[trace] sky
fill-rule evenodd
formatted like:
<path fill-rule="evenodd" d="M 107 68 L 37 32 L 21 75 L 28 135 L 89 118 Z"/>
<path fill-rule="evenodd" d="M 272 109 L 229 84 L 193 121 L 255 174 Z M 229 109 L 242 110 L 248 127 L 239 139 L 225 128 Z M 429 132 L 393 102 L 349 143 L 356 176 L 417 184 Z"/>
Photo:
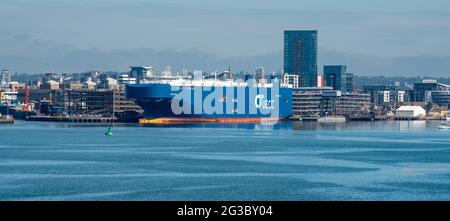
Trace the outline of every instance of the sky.
<path fill-rule="evenodd" d="M 349 71 L 363 75 L 394 75 L 415 76 L 419 75 L 450 76 L 450 0 L 379 0 L 375 1 L 353 0 L 307 0 L 230 0 L 224 1 L 202 0 L 35 0 L 0 0 L 0 68 L 8 68 L 15 72 L 77 72 L 89 70 L 99 70 L 126 71 L 130 65 L 153 65 L 158 71 L 171 64 L 172 70 L 191 69 L 201 69 L 205 71 L 224 70 L 230 64 L 234 70 L 253 71 L 259 65 L 263 65 L 268 73 L 282 69 L 283 29 L 316 29 L 319 34 L 319 64 L 346 64 Z"/>

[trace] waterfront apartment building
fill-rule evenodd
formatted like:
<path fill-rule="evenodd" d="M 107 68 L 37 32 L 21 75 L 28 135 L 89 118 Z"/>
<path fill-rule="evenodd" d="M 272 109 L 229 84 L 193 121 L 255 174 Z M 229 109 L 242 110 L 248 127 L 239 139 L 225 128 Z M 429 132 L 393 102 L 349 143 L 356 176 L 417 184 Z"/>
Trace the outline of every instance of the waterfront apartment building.
<path fill-rule="evenodd" d="M 152 77 L 154 74 L 153 69 L 152 67 L 142 66 L 131 66 L 130 69 L 129 77 L 134 78 L 135 78 L 137 83 L 141 83 L 141 81 L 149 77 Z"/>
<path fill-rule="evenodd" d="M 96 84 L 99 79 L 100 81 L 100 72 L 98 71 L 88 71 L 90 72 L 85 72 L 80 75 L 80 79 L 82 83 L 91 82 L 95 82 Z"/>
<path fill-rule="evenodd" d="M 293 115 L 312 117 L 320 117 L 321 113 L 321 109 L 322 95 L 323 91 L 328 90 L 332 90 L 332 87 L 302 87 L 298 88 L 293 88 Z"/>
<path fill-rule="evenodd" d="M 107 116 L 116 116 L 119 114 L 126 112 L 136 112 L 141 113 L 142 109 L 132 101 L 126 98 L 125 93 L 123 88 L 117 90 L 100 89 L 94 90 L 80 89 L 82 90 L 68 90 L 60 91 L 58 98 L 58 105 L 65 108 L 63 109 L 70 114 L 93 114 Z"/>
<path fill-rule="evenodd" d="M 60 89 L 60 83 L 56 81 L 52 80 L 50 80 L 45 82 L 41 85 L 41 89 L 45 89 L 56 90 Z"/>
<path fill-rule="evenodd" d="M 24 83 L 14 82 L 10 82 L 9 85 L 9 89 L 14 92 L 15 92 L 21 89 L 25 89 L 25 87 L 26 87 Z"/>
<path fill-rule="evenodd" d="M 134 102 L 127 98 L 125 92 L 124 87 L 120 87 L 120 89 L 114 89 L 114 94 L 113 101 L 114 99 L 113 107 L 113 111 L 115 116 L 120 115 L 127 112 L 143 113 L 143 109 Z"/>
<path fill-rule="evenodd" d="M 59 74 L 51 72 L 47 72 L 49 73 L 45 73 L 42 79 L 42 82 L 45 83 L 50 81 L 54 81 L 60 83 L 62 82 L 62 76 Z"/>
<path fill-rule="evenodd" d="M 137 82 L 136 78 L 132 77 L 127 76 L 129 75 L 123 74 L 125 75 L 121 75 L 117 76 L 117 80 L 118 84 L 136 84 Z"/>
<path fill-rule="evenodd" d="M 406 102 L 406 93 L 405 91 L 393 90 L 391 91 L 388 90 L 384 91 L 379 91 L 378 94 L 378 98 L 377 98 L 375 103 L 378 104 L 393 103 L 402 102 Z"/>
<path fill-rule="evenodd" d="M 370 95 L 361 93 L 341 93 L 341 91 L 334 90 L 330 87 L 302 87 L 300 88 L 294 88 L 293 93 L 293 114 L 299 116 L 310 118 L 317 118 L 322 116 L 335 115 L 344 116 L 348 118 L 369 118 L 370 100 Z"/>
<path fill-rule="evenodd" d="M 398 90 L 398 86 L 388 85 L 367 85 L 363 87 L 363 92 L 369 94 L 370 96 L 370 102 L 374 103 L 375 104 L 381 104 L 392 101 L 391 100 L 391 94 L 396 94 Z"/>
<path fill-rule="evenodd" d="M 29 89 L 29 92 L 28 99 L 30 103 L 38 103 L 43 100 L 49 101 L 51 104 L 55 103 L 56 99 L 57 90 L 45 89 Z M 27 89 L 23 88 L 18 90 L 18 94 L 17 96 L 18 102 L 23 103 L 25 102 L 26 98 L 26 90 Z"/>
<path fill-rule="evenodd" d="M 325 86 L 327 86 L 331 87 L 335 90 L 342 90 L 343 78 L 346 72 L 346 65 L 325 65 L 323 68 L 323 73 Z"/>
<path fill-rule="evenodd" d="M 285 30 L 284 33 L 284 73 L 291 74 L 299 76 L 299 87 L 317 87 L 317 61 L 318 39 L 318 34 L 316 30 Z"/>
<path fill-rule="evenodd" d="M 283 77 L 283 82 L 284 84 L 288 84 L 293 86 L 293 88 L 298 88 L 299 86 L 299 79 L 298 81 L 299 77 L 298 75 L 285 74 Z"/>
<path fill-rule="evenodd" d="M 367 118 L 369 117 L 370 107 L 371 105 L 370 100 L 370 96 L 369 94 L 359 93 L 343 93 L 339 99 L 338 102 L 336 113 L 338 113 L 338 115 L 346 116 L 348 118 Z"/>
<path fill-rule="evenodd" d="M 0 91 L 0 103 L 4 103 L 15 104 L 17 103 L 18 92 L 16 91 Z"/>
<path fill-rule="evenodd" d="M 343 82 L 343 91 L 349 93 L 355 92 L 354 91 L 356 87 L 354 79 L 354 74 L 352 73 L 346 73 Z"/>
<path fill-rule="evenodd" d="M 450 90 L 450 85 L 446 85 L 441 83 L 439 83 L 435 80 L 424 80 L 420 83 L 415 83 L 414 85 L 414 89 L 411 95 L 411 100 L 415 102 L 432 102 L 432 91 L 435 91 L 436 97 L 437 95 L 436 91 L 443 91 Z"/>
<path fill-rule="evenodd" d="M 325 116 L 334 115 L 344 116 L 349 119 L 354 118 L 359 118 L 357 119 L 366 118 L 366 119 L 370 118 L 369 114 L 370 110 L 370 95 L 362 93 L 341 93 L 341 91 L 335 90 L 331 90 L 327 91 L 323 91 L 322 95 L 321 110 L 321 116 Z"/>
<path fill-rule="evenodd" d="M 1 72 L 0 84 L 2 85 L 6 85 L 10 83 L 11 81 L 11 71 L 7 69 L 3 69 Z"/>
<path fill-rule="evenodd" d="M 446 106 L 450 108 L 450 89 L 447 89 L 443 90 L 439 90 L 431 91 L 430 93 L 432 102 L 438 105 L 442 106 Z"/>
<path fill-rule="evenodd" d="M 63 83 L 59 85 L 59 88 L 62 90 L 67 90 L 74 89 L 72 90 L 81 89 L 85 86 L 84 85 L 80 83 L 75 82 L 73 83 Z"/>
<path fill-rule="evenodd" d="M 113 91 L 105 90 L 90 90 L 82 89 L 80 90 L 65 90 L 61 91 L 59 98 L 58 104 L 64 108 L 69 114 L 99 114 L 112 113 L 113 101 Z"/>

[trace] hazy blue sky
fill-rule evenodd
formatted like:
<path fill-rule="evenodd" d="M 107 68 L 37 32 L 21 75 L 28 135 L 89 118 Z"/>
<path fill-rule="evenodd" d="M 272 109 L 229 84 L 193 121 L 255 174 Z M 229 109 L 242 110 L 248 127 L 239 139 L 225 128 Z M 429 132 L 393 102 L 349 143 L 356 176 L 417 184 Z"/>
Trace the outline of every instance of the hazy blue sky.
<path fill-rule="evenodd" d="M 349 64 L 349 70 L 360 74 L 445 75 L 450 73 L 450 0 L 380 0 L 376 1 L 346 0 L 307 1 L 301 0 L 232 0 L 224 1 L 202 0 L 56 0 L 0 0 L 0 68 L 9 68 L 17 72 L 82 71 L 87 69 L 110 70 L 126 70 L 128 65 L 142 64 L 155 66 L 160 69 L 167 64 L 177 68 L 183 67 L 210 70 L 215 68 L 224 69 L 227 63 L 235 65 L 237 69 L 253 70 L 257 64 L 264 65 L 270 72 L 282 68 L 283 29 L 315 29 L 319 31 L 319 64 L 344 63 Z"/>

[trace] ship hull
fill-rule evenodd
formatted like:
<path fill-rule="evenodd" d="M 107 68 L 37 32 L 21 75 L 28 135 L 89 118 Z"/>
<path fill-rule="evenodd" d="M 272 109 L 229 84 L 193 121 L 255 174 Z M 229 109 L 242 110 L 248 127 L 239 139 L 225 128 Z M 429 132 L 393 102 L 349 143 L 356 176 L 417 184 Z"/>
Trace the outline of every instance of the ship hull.
<path fill-rule="evenodd" d="M 143 118 L 139 119 L 139 123 L 144 124 L 179 124 L 202 123 L 222 123 L 226 124 L 233 123 L 250 123 L 271 122 L 277 122 L 284 119 L 285 118 L 270 118 L 266 117 L 260 118 L 208 118 L 196 118 L 198 117 L 182 118 L 179 117 L 175 118 L 162 117 L 160 118 Z"/>
<path fill-rule="evenodd" d="M 143 118 L 138 122 L 143 123 L 167 124 L 165 123 L 192 123 L 196 122 L 203 123 L 249 123 L 265 121 L 274 121 L 284 119 L 288 117 L 292 114 L 292 88 L 279 88 L 276 93 L 272 93 L 272 88 L 257 89 L 255 93 L 250 92 L 248 87 L 244 88 L 230 87 L 211 87 L 206 90 L 199 86 L 185 87 L 181 89 L 185 90 L 190 90 L 187 96 L 180 100 L 176 95 L 180 93 L 180 89 L 175 91 L 169 84 L 135 84 L 127 85 L 126 90 L 127 97 L 135 101 L 144 111 Z M 208 113 L 204 110 L 206 105 L 205 100 L 212 97 L 218 98 L 212 102 L 218 106 L 213 113 Z M 271 102 L 269 107 L 259 106 L 259 108 L 254 107 L 255 103 L 260 101 L 254 101 L 259 97 L 270 101 L 274 100 L 278 102 Z M 180 113 L 173 110 L 173 103 L 178 103 L 184 107 L 184 112 Z M 221 97 L 216 95 L 221 93 Z M 246 101 L 241 103 L 238 101 Z"/>

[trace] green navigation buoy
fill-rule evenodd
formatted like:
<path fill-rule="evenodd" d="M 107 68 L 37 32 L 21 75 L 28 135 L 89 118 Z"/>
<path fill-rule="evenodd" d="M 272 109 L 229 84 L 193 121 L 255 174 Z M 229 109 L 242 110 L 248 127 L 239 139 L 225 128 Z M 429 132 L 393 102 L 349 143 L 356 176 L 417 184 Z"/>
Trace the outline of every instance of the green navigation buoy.
<path fill-rule="evenodd" d="M 106 136 L 112 136 L 112 131 L 110 126 L 105 133 Z"/>

